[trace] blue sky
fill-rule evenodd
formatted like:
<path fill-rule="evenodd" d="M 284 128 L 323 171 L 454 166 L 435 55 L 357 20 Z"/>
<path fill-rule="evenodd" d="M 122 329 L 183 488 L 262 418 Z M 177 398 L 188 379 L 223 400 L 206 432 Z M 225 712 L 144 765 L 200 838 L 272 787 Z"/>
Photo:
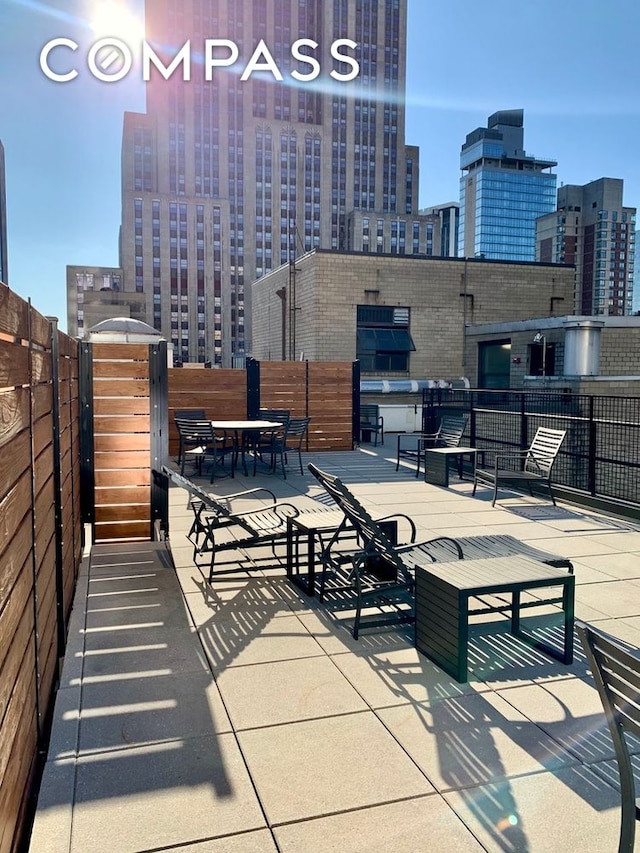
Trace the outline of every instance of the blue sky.
<path fill-rule="evenodd" d="M 422 206 L 458 199 L 459 151 L 467 133 L 479 126 L 496 110 L 524 108 L 525 146 L 528 153 L 557 160 L 558 183 L 584 183 L 605 176 L 625 179 L 624 203 L 640 208 L 640 4 L 635 0 L 493 0 L 489 5 L 467 0 L 409 0 L 409 34 L 407 54 L 407 142 L 421 146 L 420 202 Z M 100 0 L 0 0 L 0 139 L 5 147 L 9 252 L 9 285 L 43 313 L 58 316 L 66 329 L 65 270 L 67 264 L 117 265 L 120 212 L 120 149 L 123 111 L 144 109 L 144 94 L 133 73 L 119 84 L 102 83 L 83 73 L 73 82 L 59 85 L 45 78 L 38 64 L 40 49 L 51 37 L 71 37 L 85 48 L 97 39 L 90 27 Z M 142 15 L 143 0 L 122 0 L 132 12 Z"/>

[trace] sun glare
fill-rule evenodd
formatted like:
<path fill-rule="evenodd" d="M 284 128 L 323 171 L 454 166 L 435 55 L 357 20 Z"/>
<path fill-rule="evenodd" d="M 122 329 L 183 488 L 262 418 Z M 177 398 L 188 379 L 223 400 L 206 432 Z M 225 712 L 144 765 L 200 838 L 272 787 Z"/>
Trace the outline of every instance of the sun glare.
<path fill-rule="evenodd" d="M 91 19 L 91 26 L 96 35 L 100 37 L 114 37 L 130 39 L 142 39 L 144 32 L 143 22 L 132 11 L 126 0 L 101 0 L 95 3 Z"/>

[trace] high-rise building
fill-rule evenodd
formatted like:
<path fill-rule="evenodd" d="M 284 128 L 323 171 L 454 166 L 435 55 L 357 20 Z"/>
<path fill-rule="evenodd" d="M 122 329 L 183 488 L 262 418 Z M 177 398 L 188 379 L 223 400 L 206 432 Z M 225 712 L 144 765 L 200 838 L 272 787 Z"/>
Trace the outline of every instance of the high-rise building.
<path fill-rule="evenodd" d="M 576 264 L 575 313 L 585 315 L 620 315 L 631 314 L 633 309 L 633 288 L 636 208 L 623 206 L 623 183 L 622 179 L 602 178 L 583 185 L 563 185 L 557 191 L 557 210 L 539 219 L 537 223 L 537 259 L 544 262 Z"/>
<path fill-rule="evenodd" d="M 4 148 L 0 140 L 0 281 L 8 285 L 7 238 L 6 196 Z"/>
<path fill-rule="evenodd" d="M 486 128 L 481 127 L 468 134 L 461 150 L 460 165 L 462 172 L 460 189 L 459 255 L 463 257 L 479 257 L 517 261 L 534 261 L 536 250 L 536 218 L 554 210 L 556 195 L 556 175 L 550 170 L 558 164 L 554 160 L 538 159 L 524 151 L 523 109 L 498 111 L 489 117 Z"/>
<path fill-rule="evenodd" d="M 636 314 L 640 314 L 640 264 L 634 266 L 634 282 L 632 306 L 632 313 Z M 640 239 L 640 230 L 635 230 L 635 243 L 637 244 Z"/>
<path fill-rule="evenodd" d="M 147 321 L 173 342 L 176 360 L 229 365 L 250 349 L 250 285 L 258 278 L 314 248 L 407 253 L 426 251 L 426 228 L 418 213 L 418 149 L 405 144 L 405 88 L 406 0 L 263 0 L 251 3 L 234 0 L 155 0 L 146 4 L 146 39 L 167 69 L 188 40 L 191 48 L 191 80 L 183 82 L 181 70 L 165 74 L 152 62 L 145 114 L 126 113 L 123 130 L 121 260 L 126 288 L 146 294 Z M 238 53 L 233 68 L 215 64 L 230 61 Z M 357 47 L 339 43 L 350 38 Z M 207 39 L 221 40 L 207 47 Z"/>
<path fill-rule="evenodd" d="M 448 202 L 442 204 L 429 207 L 420 210 L 421 215 L 428 217 L 428 221 L 434 223 L 434 249 L 433 254 L 445 257 L 458 257 L 459 226 L 460 206 L 458 202 Z"/>
<path fill-rule="evenodd" d="M 94 266 L 66 266 L 67 313 L 67 329 L 70 336 L 83 337 L 86 331 L 102 320 L 124 316 L 144 320 L 146 313 L 145 299 L 143 294 L 125 293 L 122 288 L 123 274 L 120 268 Z"/>

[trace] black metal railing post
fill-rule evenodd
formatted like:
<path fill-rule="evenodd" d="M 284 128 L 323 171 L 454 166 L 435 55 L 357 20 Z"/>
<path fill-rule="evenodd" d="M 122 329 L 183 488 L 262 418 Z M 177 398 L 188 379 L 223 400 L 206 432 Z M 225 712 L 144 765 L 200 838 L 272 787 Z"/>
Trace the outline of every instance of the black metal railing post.
<path fill-rule="evenodd" d="M 360 398 L 361 368 L 360 361 L 357 360 L 352 363 L 352 446 L 355 447 L 360 443 Z"/>
<path fill-rule="evenodd" d="M 520 450 L 523 451 L 527 449 L 529 445 L 528 430 L 528 422 L 526 402 L 525 394 L 521 392 L 520 397 Z"/>
<path fill-rule="evenodd" d="M 594 412 L 594 398 L 592 395 L 589 399 L 588 436 L 588 473 L 587 488 L 592 496 L 596 496 L 596 458 L 597 436 L 597 430 Z"/>
<path fill-rule="evenodd" d="M 246 362 L 247 394 L 247 398 L 246 402 L 248 419 L 257 418 L 259 411 L 261 402 L 260 385 L 260 361 L 249 357 Z"/>
<path fill-rule="evenodd" d="M 57 637 L 58 659 L 64 656 L 67 635 L 64 596 L 64 558 L 63 545 L 62 494 L 60 424 L 60 401 L 59 342 L 58 319 L 54 317 L 48 317 L 51 329 L 51 369 L 52 391 L 52 446 L 54 462 L 53 474 L 54 490 L 55 557 L 56 597 Z"/>
<path fill-rule="evenodd" d="M 473 391 L 469 390 L 468 393 L 469 424 L 470 434 L 470 447 L 476 447 L 476 414 Z"/>
<path fill-rule="evenodd" d="M 168 482 L 161 472 L 162 465 L 168 462 L 168 390 L 167 345 L 166 341 L 161 341 L 149 345 L 149 395 L 150 417 L 150 460 L 151 474 L 150 497 L 150 541 L 156 541 L 168 538 L 169 526 Z"/>
<path fill-rule="evenodd" d="M 95 519 L 95 482 L 93 392 L 92 344 L 86 341 L 82 341 L 79 346 L 79 362 L 78 366 L 79 376 L 80 434 L 80 486 L 81 516 L 82 522 L 92 526 L 92 538 Z"/>

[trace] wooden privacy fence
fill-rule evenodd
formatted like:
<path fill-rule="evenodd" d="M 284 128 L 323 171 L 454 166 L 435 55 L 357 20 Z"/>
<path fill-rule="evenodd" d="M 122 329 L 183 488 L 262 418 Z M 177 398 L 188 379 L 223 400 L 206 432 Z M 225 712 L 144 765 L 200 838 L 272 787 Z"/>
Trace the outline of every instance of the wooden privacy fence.
<path fill-rule="evenodd" d="M 246 371 L 235 369 L 216 369 L 186 370 L 182 368 L 169 369 L 168 392 L 169 426 L 169 454 L 174 457 L 178 454 L 178 436 L 174 421 L 175 411 L 194 408 L 204 409 L 207 419 L 243 419 L 256 412 L 259 407 L 289 409 L 294 417 L 311 416 L 307 450 L 315 452 L 329 450 L 353 450 L 353 365 L 349 362 L 260 362 L 249 360 Z"/>
<path fill-rule="evenodd" d="M 203 409 L 208 419 L 243 419 L 247 417 L 247 378 L 246 371 L 238 369 L 212 369 L 186 370 L 182 368 L 170 368 L 168 372 L 169 448 L 169 456 L 177 456 L 179 439 L 174 419 L 176 411 L 192 409 Z"/>
<path fill-rule="evenodd" d="M 0 852 L 18 850 L 38 766 L 38 755 L 45 745 L 59 667 L 66 641 L 67 623 L 82 555 L 80 512 L 78 370 L 77 343 L 57 330 L 57 324 L 47 319 L 0 283 Z"/>
<path fill-rule="evenodd" d="M 117 540 L 153 540 L 155 520 L 163 515 L 162 496 L 157 492 L 152 472 L 159 471 L 166 455 L 166 427 L 167 411 L 166 388 L 167 358 L 165 341 L 153 344 L 120 342 L 102 343 L 82 342 L 80 351 L 82 416 L 82 485 L 84 520 L 92 525 L 93 542 Z"/>
<path fill-rule="evenodd" d="M 310 417 L 307 449 L 312 452 L 353 449 L 352 420 L 353 390 L 353 364 L 348 362 L 259 362 L 259 383 L 260 407 L 290 409 L 293 417 Z M 248 373 L 251 378 L 251 362 Z"/>

